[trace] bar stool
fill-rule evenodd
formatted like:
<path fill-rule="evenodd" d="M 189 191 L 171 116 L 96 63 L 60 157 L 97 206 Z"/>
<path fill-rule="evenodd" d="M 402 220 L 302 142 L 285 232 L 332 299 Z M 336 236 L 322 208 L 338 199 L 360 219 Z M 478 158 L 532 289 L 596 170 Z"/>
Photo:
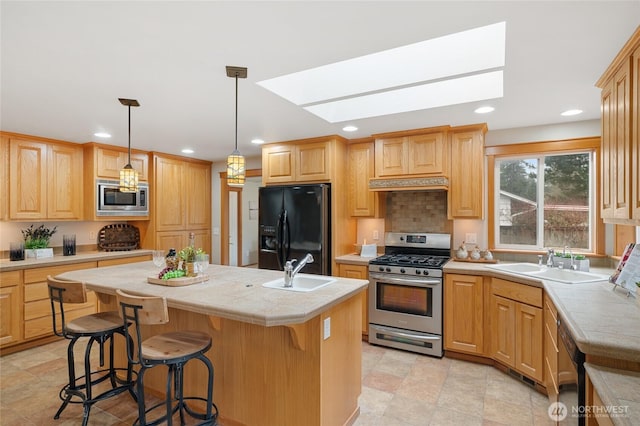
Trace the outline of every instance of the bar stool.
<path fill-rule="evenodd" d="M 179 412 L 182 425 L 185 421 L 185 412 L 194 419 L 204 420 L 198 425 L 217 425 L 218 410 L 213 401 L 213 365 L 205 354 L 212 346 L 212 339 L 208 334 L 197 331 L 180 331 L 158 334 L 143 340 L 141 336 L 141 325 L 156 325 L 169 323 L 169 318 L 166 297 L 142 297 L 130 295 L 118 289 L 116 290 L 118 302 L 121 307 L 123 320 L 132 322 L 135 327 L 137 346 L 136 351 L 128 351 L 129 363 L 139 365 L 137 381 L 137 396 L 139 416 L 134 425 L 156 425 L 162 423 L 171 426 L 173 414 Z M 185 364 L 192 359 L 198 359 L 208 368 L 207 385 L 207 398 L 183 395 L 183 377 Z M 164 365 L 168 367 L 166 383 L 165 400 L 149 408 L 145 408 L 144 379 L 147 370 L 159 365 Z M 206 403 L 206 413 L 198 413 L 187 405 L 187 400 L 198 400 Z M 150 422 L 146 420 L 147 414 L 164 405 L 165 409 L 164 415 Z M 173 379 L 173 396 L 171 389 Z"/>
<path fill-rule="evenodd" d="M 62 280 L 48 275 L 47 280 L 53 319 L 53 330 L 56 335 L 69 340 L 67 351 L 69 382 L 60 390 L 59 397 L 63 401 L 53 419 L 59 419 L 61 412 L 70 404 L 83 404 L 83 426 L 87 425 L 91 406 L 97 402 L 127 391 L 136 399 L 136 395 L 133 390 L 134 385 L 132 364 L 128 363 L 127 368 L 114 368 L 114 334 L 121 334 L 127 343 L 127 347 L 133 348 L 133 341 L 125 332 L 126 327 L 117 311 L 103 312 L 87 315 L 68 321 L 65 312 L 65 304 L 87 303 L 87 291 L 84 283 L 79 281 Z M 89 338 L 85 348 L 84 357 L 84 374 L 78 377 L 76 371 L 74 352 L 74 348 L 79 339 L 84 337 Z M 99 369 L 92 371 L 91 362 L 91 352 L 93 345 L 96 341 L 99 346 Z M 95 396 L 93 387 L 106 380 L 110 381 L 111 387 Z M 105 362 L 104 346 L 109 340 L 109 365 L 105 369 Z M 118 371 L 123 374 L 126 370 L 126 379 L 118 377 Z"/>

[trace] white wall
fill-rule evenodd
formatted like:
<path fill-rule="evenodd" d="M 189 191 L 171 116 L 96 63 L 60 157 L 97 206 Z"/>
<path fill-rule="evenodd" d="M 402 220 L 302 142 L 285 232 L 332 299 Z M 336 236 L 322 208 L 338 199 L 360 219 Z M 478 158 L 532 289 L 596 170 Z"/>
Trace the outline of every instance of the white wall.
<path fill-rule="evenodd" d="M 27 228 L 33 223 L 35 228 L 43 224 L 50 229 L 57 226 L 57 231 L 52 237 L 50 243 L 50 247 L 61 247 L 64 234 L 76 234 L 76 245 L 96 245 L 98 233 L 102 227 L 112 223 L 117 223 L 117 221 L 103 222 L 78 222 L 74 221 L 68 222 L 45 222 L 37 221 L 15 222 L 10 222 L 0 221 L 0 251 L 9 251 L 9 243 L 23 240 L 21 230 Z M 135 226 L 135 221 L 131 223 Z"/>
<path fill-rule="evenodd" d="M 244 266 L 258 264 L 258 231 L 259 227 L 258 216 L 258 189 L 262 184 L 262 177 L 247 178 L 242 192 L 242 256 L 241 265 Z"/>

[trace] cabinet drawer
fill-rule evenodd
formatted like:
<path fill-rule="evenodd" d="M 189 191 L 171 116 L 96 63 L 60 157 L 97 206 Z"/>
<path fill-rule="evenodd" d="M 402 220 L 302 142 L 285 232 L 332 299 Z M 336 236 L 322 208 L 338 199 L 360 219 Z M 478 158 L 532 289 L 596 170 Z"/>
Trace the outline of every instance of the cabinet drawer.
<path fill-rule="evenodd" d="M 49 295 L 47 282 L 37 282 L 39 283 L 26 284 L 24 287 L 24 301 L 29 302 L 46 299 L 47 300 L 49 299 Z"/>
<path fill-rule="evenodd" d="M 53 334 L 52 316 L 50 309 L 50 305 L 48 305 L 47 315 L 27 320 L 25 315 L 24 330 L 24 337 L 27 339 L 44 336 L 51 335 Z M 95 302 L 78 305 L 76 309 L 65 311 L 65 319 L 69 321 L 82 316 L 92 314 L 96 312 L 96 307 Z M 58 314 L 56 324 L 60 327 L 60 317 Z M 28 305 L 33 303 L 37 304 L 40 302 L 33 302 Z M 45 302 L 49 303 L 48 300 Z"/>
<path fill-rule="evenodd" d="M 72 271 L 85 269 L 96 268 L 98 263 L 94 261 L 92 262 L 86 262 L 64 265 L 46 267 L 24 270 L 24 283 L 33 283 L 41 281 L 46 281 L 48 275 L 55 276 L 62 273 Z"/>
<path fill-rule="evenodd" d="M 547 299 L 545 299 L 544 316 L 545 327 L 547 330 L 551 339 L 557 348 L 558 341 L 557 336 L 557 328 L 558 330 L 557 322 L 557 318 L 552 309 L 549 305 L 550 301 Z"/>
<path fill-rule="evenodd" d="M 506 298 L 541 308 L 542 308 L 542 288 L 512 282 L 496 278 L 492 278 L 492 293 Z"/>
<path fill-rule="evenodd" d="M 51 317 L 51 303 L 47 295 L 46 299 L 32 301 L 24 303 L 24 320 L 30 320 L 46 316 Z M 69 304 L 65 305 L 65 314 L 76 313 L 74 312 L 88 308 L 93 309 L 92 313 L 96 311 L 96 295 L 92 292 L 87 292 L 87 302 L 82 304 Z"/>
<path fill-rule="evenodd" d="M 19 270 L 15 271 L 9 271 L 0 273 L 0 287 L 6 287 L 19 285 L 22 281 L 22 271 Z"/>

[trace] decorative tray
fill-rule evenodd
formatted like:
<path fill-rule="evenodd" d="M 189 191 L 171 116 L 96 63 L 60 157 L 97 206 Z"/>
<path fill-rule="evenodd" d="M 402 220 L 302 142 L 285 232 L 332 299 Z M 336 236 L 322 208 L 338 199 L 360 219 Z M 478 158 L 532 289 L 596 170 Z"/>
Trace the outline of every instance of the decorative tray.
<path fill-rule="evenodd" d="M 486 260 L 488 259 L 474 259 L 468 258 L 462 259 L 458 258 L 454 258 L 455 261 L 463 262 L 476 263 L 498 263 L 498 260 L 496 259 Z"/>
<path fill-rule="evenodd" d="M 209 275 L 200 275 L 195 277 L 183 277 L 167 279 L 163 279 L 155 277 L 148 277 L 147 279 L 148 283 L 175 287 L 180 286 L 185 286 L 195 284 L 209 280 Z"/>
<path fill-rule="evenodd" d="M 133 225 L 122 223 L 110 224 L 100 229 L 98 236 L 98 247 L 103 250 L 108 251 L 125 251 L 137 249 L 139 247 L 140 239 L 139 229 Z"/>

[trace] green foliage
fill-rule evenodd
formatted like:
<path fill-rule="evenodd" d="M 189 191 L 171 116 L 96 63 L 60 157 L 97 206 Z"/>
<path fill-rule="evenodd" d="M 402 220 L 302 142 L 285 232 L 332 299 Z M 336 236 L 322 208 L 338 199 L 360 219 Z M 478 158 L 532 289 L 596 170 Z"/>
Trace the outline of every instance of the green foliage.
<path fill-rule="evenodd" d="M 57 231 L 57 226 L 52 229 L 46 228 L 43 224 L 36 228 L 35 229 L 33 223 L 29 228 L 21 230 L 25 244 L 25 249 L 34 249 L 47 248 L 49 244 L 51 238 Z"/>
<path fill-rule="evenodd" d="M 182 261 L 187 262 L 194 262 L 195 260 L 196 255 L 201 254 L 205 254 L 204 250 L 200 248 L 197 249 L 192 246 L 188 246 L 178 251 L 178 256 Z"/>

